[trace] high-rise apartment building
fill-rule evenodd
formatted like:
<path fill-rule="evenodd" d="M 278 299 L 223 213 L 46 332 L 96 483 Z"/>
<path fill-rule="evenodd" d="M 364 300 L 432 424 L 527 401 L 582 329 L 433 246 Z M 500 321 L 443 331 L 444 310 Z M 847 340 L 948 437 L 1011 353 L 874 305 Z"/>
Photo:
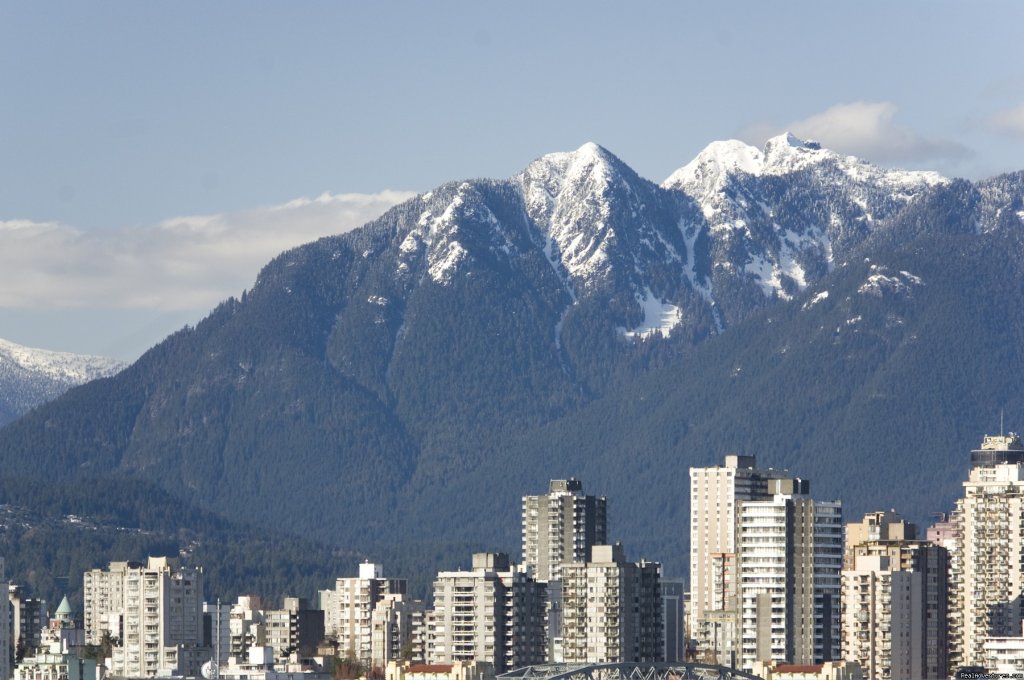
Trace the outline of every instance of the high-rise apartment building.
<path fill-rule="evenodd" d="M 663 660 L 663 630 L 660 580 L 661 564 L 642 561 L 633 564 L 625 559 L 621 545 L 593 546 L 590 562 L 565 564 L 562 570 L 563 622 L 562 629 L 564 662 L 572 663 L 659 662 Z"/>
<path fill-rule="evenodd" d="M 389 662 L 408 660 L 414 656 L 413 643 L 412 639 L 417 621 L 422 619 L 424 605 L 422 601 L 409 599 L 405 594 L 387 594 L 375 605 L 371 618 L 372 635 L 371 646 L 371 668 L 384 669 Z"/>
<path fill-rule="evenodd" d="M 859 662 L 868 677 L 913 680 L 920 678 L 942 678 L 948 675 L 948 604 L 947 578 L 949 567 L 949 555 L 946 549 L 930 541 L 917 540 L 917 526 L 906 522 L 893 511 L 868 513 L 861 522 L 848 524 L 843 576 L 843 653 L 846 659 Z"/>
<path fill-rule="evenodd" d="M 868 680 L 917 680 L 939 676 L 926 676 L 922 667 L 923 627 L 919 617 L 922 609 L 922 574 L 894 569 L 887 555 L 857 555 L 853 567 L 843 570 L 843 651 L 848 660 L 857 661 L 863 669 Z"/>
<path fill-rule="evenodd" d="M 83 595 L 84 601 L 86 642 L 100 645 L 105 632 L 118 639 L 121 643 L 113 648 L 110 671 L 112 675 L 130 677 L 152 677 L 158 675 L 193 675 L 198 673 L 201 662 L 205 660 L 202 648 L 204 637 L 202 604 L 203 572 L 200 567 L 183 567 L 167 557 L 150 557 L 147 564 L 131 562 L 112 562 L 106 570 L 95 569 L 85 573 Z"/>
<path fill-rule="evenodd" d="M 739 512 L 740 648 L 740 667 L 750 670 L 757 661 L 774 661 L 798 664 L 813 664 L 840 659 L 840 602 L 843 541 L 841 501 L 816 501 L 809 496 L 809 481 L 799 479 L 772 479 L 767 482 L 771 500 L 740 502 Z"/>
<path fill-rule="evenodd" d="M 46 601 L 38 598 L 29 597 L 21 586 L 12 583 L 9 587 L 10 618 L 9 623 L 11 650 L 11 656 L 17 659 L 34 650 L 41 642 L 41 631 L 47 627 L 49 621 Z"/>
<path fill-rule="evenodd" d="M 404 594 L 408 588 L 406 579 L 386 578 L 380 564 L 363 563 L 359 567 L 358 577 L 337 578 L 334 590 L 319 590 L 320 607 L 324 612 L 325 634 L 339 643 L 339 652 L 343 657 L 350 655 L 367 667 L 372 663 L 372 615 L 375 605 L 387 594 Z"/>
<path fill-rule="evenodd" d="M 478 553 L 473 555 L 472 571 L 439 572 L 434 583 L 434 608 L 427 616 L 426 662 L 433 664 L 450 664 L 460 660 L 492 663 L 496 673 L 543 662 L 545 658 L 545 584 L 534 579 L 529 568 L 513 566 L 505 553 Z"/>
<path fill-rule="evenodd" d="M 689 609 L 686 613 L 691 637 L 697 640 L 700 657 L 705 660 L 731 665 L 738 650 L 739 611 L 738 552 L 737 534 L 738 506 L 741 501 L 769 499 L 768 480 L 784 476 L 782 471 L 757 469 L 755 456 L 727 455 L 722 466 L 690 469 L 690 582 L 691 596 Z"/>
<path fill-rule="evenodd" d="M 964 484 L 964 497 L 958 500 L 952 519 L 955 526 L 956 556 L 951 572 L 952 607 L 951 665 L 982 666 L 986 663 L 985 642 L 992 637 L 1011 637 L 1018 634 L 1024 614 L 1024 503 L 1024 446 L 1016 434 L 1005 436 L 985 436 L 980 449 L 972 451 L 969 478 Z"/>
<path fill-rule="evenodd" d="M 559 579 L 563 562 L 585 562 L 589 557 L 588 551 L 592 546 L 607 543 L 607 503 L 605 498 L 585 495 L 581 481 L 574 479 L 550 481 L 548 495 L 523 497 L 522 506 L 522 542 L 523 564 L 533 568 L 535 577 L 539 581 L 547 582 Z"/>
<path fill-rule="evenodd" d="M 685 582 L 681 579 L 668 579 L 662 578 L 660 582 L 662 605 L 663 648 L 662 661 L 669 663 L 680 663 L 686 661 L 685 616 L 685 607 L 686 591 Z"/>
<path fill-rule="evenodd" d="M 314 609 L 306 598 L 284 597 L 281 609 L 268 609 L 263 611 L 263 624 L 266 630 L 265 645 L 273 648 L 275 659 L 281 663 L 286 663 L 293 652 L 302 656 L 311 656 L 315 654 L 317 646 L 324 638 L 324 612 L 318 609 Z"/>

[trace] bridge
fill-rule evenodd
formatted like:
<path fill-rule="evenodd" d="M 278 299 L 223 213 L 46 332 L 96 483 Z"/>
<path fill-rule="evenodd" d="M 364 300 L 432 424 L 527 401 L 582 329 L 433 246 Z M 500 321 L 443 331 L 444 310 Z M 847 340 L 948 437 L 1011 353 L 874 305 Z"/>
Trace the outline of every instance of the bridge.
<path fill-rule="evenodd" d="M 763 680 L 757 676 L 740 670 L 715 665 L 696 663 L 621 663 L 587 664 L 554 663 L 524 667 L 496 676 L 510 680 Z"/>

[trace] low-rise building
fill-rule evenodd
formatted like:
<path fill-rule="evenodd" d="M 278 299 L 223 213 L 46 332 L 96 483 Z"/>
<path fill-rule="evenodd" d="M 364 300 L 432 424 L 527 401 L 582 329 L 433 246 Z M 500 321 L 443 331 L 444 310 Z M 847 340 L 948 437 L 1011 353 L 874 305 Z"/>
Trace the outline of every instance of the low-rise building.
<path fill-rule="evenodd" d="M 753 674 L 765 680 L 866 680 L 863 671 L 856 662 L 846 661 L 830 661 L 816 664 L 792 664 L 777 662 L 755 662 L 752 670 Z"/>

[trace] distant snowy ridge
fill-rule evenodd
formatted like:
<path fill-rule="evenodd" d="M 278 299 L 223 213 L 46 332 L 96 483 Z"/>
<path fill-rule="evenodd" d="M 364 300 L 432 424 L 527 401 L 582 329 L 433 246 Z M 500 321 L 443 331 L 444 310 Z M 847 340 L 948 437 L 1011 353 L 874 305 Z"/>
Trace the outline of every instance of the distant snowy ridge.
<path fill-rule="evenodd" d="M 95 379 L 114 375 L 126 366 L 123 362 L 108 358 L 29 348 L 0 338 L 0 425 L 15 419 L 36 406 L 56 398 L 71 388 Z"/>
<path fill-rule="evenodd" d="M 19 367 L 54 380 L 65 381 L 75 384 L 83 383 L 96 378 L 111 376 L 125 367 L 124 362 L 104 357 L 61 352 L 25 347 L 0 338 L 0 365 L 10 362 Z"/>

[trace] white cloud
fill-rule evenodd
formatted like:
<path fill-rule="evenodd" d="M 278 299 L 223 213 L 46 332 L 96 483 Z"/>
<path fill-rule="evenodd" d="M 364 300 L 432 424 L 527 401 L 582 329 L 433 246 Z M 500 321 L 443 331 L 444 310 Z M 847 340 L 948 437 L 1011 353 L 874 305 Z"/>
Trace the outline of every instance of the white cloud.
<path fill-rule="evenodd" d="M 870 161 L 885 164 L 916 164 L 924 162 L 957 163 L 971 155 L 969 149 L 956 142 L 926 138 L 910 128 L 900 124 L 895 119 L 898 107 L 890 102 L 852 102 L 833 106 L 822 112 L 800 120 L 793 121 L 781 128 L 762 123 L 753 124 L 745 130 L 748 137 L 757 138 L 761 141 L 771 135 L 789 131 L 804 139 L 813 139 L 838 152 L 855 155 Z"/>
<path fill-rule="evenodd" d="M 388 208 L 415 195 L 408 192 L 386 191 L 374 194 L 328 194 L 244 212 L 171 218 L 154 225 L 107 230 L 82 230 L 69 225 L 18 220 L 0 221 L 0 309 L 61 309 L 95 307 L 173 311 L 206 308 L 252 285 L 261 266 L 284 250 L 325 236 L 349 231 L 380 215 Z"/>
<path fill-rule="evenodd" d="M 989 127 L 1001 132 L 1007 132 L 1019 136 L 1024 136 L 1024 103 L 1023 103 L 1014 108 L 997 112 L 988 118 Z"/>

